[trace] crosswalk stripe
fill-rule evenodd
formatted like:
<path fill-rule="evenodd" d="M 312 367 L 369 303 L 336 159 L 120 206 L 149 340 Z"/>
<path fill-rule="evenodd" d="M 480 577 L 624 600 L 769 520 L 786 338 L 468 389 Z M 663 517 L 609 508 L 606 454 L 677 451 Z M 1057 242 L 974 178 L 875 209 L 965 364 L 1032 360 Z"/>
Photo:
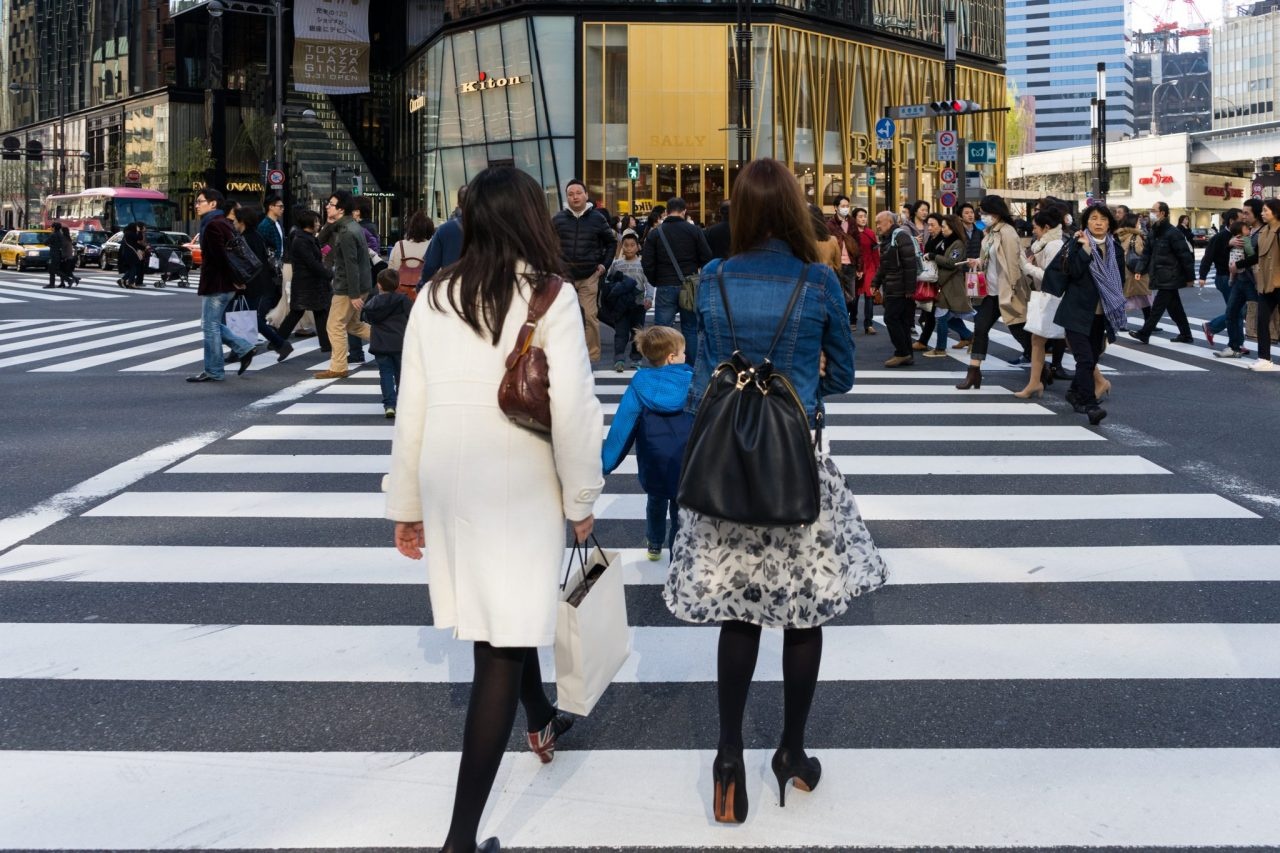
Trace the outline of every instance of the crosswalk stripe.
<path fill-rule="evenodd" d="M 12 341 L 39 335 L 47 335 L 93 325 L 99 325 L 117 321 L 99 319 L 97 320 L 65 320 L 37 321 L 33 324 L 19 327 L 6 327 L 0 331 L 0 348 L 0 352 L 7 351 L 2 348 Z"/>
<path fill-rule="evenodd" d="M 879 416 L 1056 416 L 1054 412 L 1038 404 L 1022 403 L 830 403 L 826 404 L 826 415 Z M 383 409 L 380 403 L 327 403 L 297 403 L 283 410 L 280 415 L 315 416 L 382 416 Z M 604 402 L 601 406 L 604 415 L 615 415 L 618 404 Z"/>
<path fill-rule="evenodd" d="M 351 473 L 387 473 L 391 458 L 384 454 L 198 454 L 169 469 L 168 473 L 176 474 L 259 473 L 268 474 Z"/>
<path fill-rule="evenodd" d="M 391 547 L 91 545 L 22 545 L 0 556 L 0 582 L 191 583 L 392 584 L 426 585 L 425 565 L 403 558 Z M 890 569 L 888 585 L 1111 583 L 1163 583 L 1280 582 L 1280 546 L 1242 545 L 1137 545 L 1133 546 L 1047 546 L 1000 548 L 885 548 L 880 550 Z M 627 585 L 659 585 L 667 582 L 668 560 L 649 561 L 643 548 L 618 548 Z"/>
<path fill-rule="evenodd" d="M 1105 441 L 1105 436 L 1081 426 L 1046 425 L 1042 426 L 920 426 L 891 424 L 874 426 L 827 425 L 824 429 L 824 436 L 828 441 L 935 442 L 1024 442 Z M 284 441 L 288 440 L 331 441 L 336 440 L 391 441 L 394 435 L 394 425 L 358 425 L 346 426 L 324 425 L 287 426 L 271 425 L 254 425 L 230 437 L 235 440 Z"/>
<path fill-rule="evenodd" d="M 200 331 L 173 338 L 169 338 L 124 349 L 33 369 L 31 372 L 73 372 L 131 358 L 199 340 L 204 336 Z"/>
<path fill-rule="evenodd" d="M 1205 343 L 1203 347 L 1192 344 L 1179 344 L 1154 336 L 1149 339 L 1148 347 L 1174 352 L 1192 357 L 1245 369 L 1249 368 L 1256 359 L 1256 351 L 1246 358 L 1236 359 L 1222 359 L 1214 355 L 1214 348 L 1210 346 L 1196 323 L 1193 327 L 1193 337 Z M 1123 348 L 1140 351 L 1142 345 L 1127 336 L 1117 341 Z M 1175 324 L 1163 322 L 1158 324 L 1158 328 L 1171 333 L 1179 334 Z M 1221 342 L 1218 348 L 1224 348 L 1228 337 L 1225 331 L 1220 334 Z"/>
<path fill-rule="evenodd" d="M 471 680 L 471 650 L 453 639 L 451 632 L 410 625 L 223 625 L 57 622 L 53 623 L 0 623 L 0 678 L 168 681 L 394 682 L 457 683 Z M 826 626 L 821 681 L 863 681 L 1073 679 L 1280 679 L 1280 624 L 1056 624 L 872 625 Z M 632 627 L 633 654 L 614 680 L 621 683 L 686 683 L 714 681 L 718 632 L 712 626 Z M 756 681 L 781 681 L 781 631 L 766 631 L 755 675 Z M 553 654 L 548 647 L 540 650 L 545 677 L 553 678 Z"/>
<path fill-rule="evenodd" d="M 965 456 L 948 454 L 935 456 L 913 455 L 832 456 L 833 460 L 845 475 L 854 479 L 863 476 L 1114 476 L 1161 475 L 1171 473 L 1139 456 L 1048 456 L 1033 454 L 1020 456 L 1000 455 Z M 619 474 L 636 474 L 638 465 L 635 455 L 630 455 L 614 471 Z"/>
<path fill-rule="evenodd" d="M 83 282 L 74 288 L 78 291 L 84 291 L 88 289 L 108 293 L 113 297 L 117 297 L 133 295 L 166 297 L 171 295 L 168 290 L 143 288 L 134 289 L 127 292 L 116 286 L 112 285 Z"/>
<path fill-rule="evenodd" d="M 391 547 L 89 545 L 22 545 L 0 556 L 0 582 L 193 583 L 388 584 L 426 585 L 425 565 L 403 558 Z M 1000 548 L 885 548 L 880 551 L 890 568 L 888 585 L 1110 583 L 1159 582 L 1192 583 L 1280 581 L 1280 546 L 1222 545 L 1135 545 L 1131 546 L 1047 546 Z M 668 560 L 649 561 L 643 548 L 618 548 L 627 585 L 662 585 L 667 580 Z"/>
<path fill-rule="evenodd" d="M 257 372 L 268 369 L 278 364 L 276 353 L 269 349 L 258 354 L 248 369 L 249 372 Z M 315 338 L 310 338 L 293 344 L 293 352 L 290 357 L 291 360 L 319 350 L 319 341 Z M 381 408 L 377 414 L 382 415 Z"/>
<path fill-rule="evenodd" d="M 185 351 L 148 362 L 123 368 L 120 372 L 154 372 L 168 370 L 186 365 L 201 363 L 203 359 L 203 348 Z"/>
<path fill-rule="evenodd" d="M 984 494 L 962 495 L 934 494 L 863 494 L 857 499 L 864 518 L 869 521 L 922 520 L 963 520 L 978 521 L 1015 518 L 1023 520 L 1090 520 L 1176 518 L 1214 518 L 1255 519 L 1260 516 L 1218 495 L 1207 493 L 1174 493 L 1166 494 L 1102 494 L 1082 501 L 1078 495 L 1046 494 Z M 84 516 L 257 518 L 384 518 L 385 496 L 379 492 L 238 492 L 126 491 L 87 511 Z M 605 494 L 596 502 L 595 515 L 598 519 L 645 519 L 647 497 L 643 494 Z"/>
<path fill-rule="evenodd" d="M 0 304 L 22 304 L 23 300 L 19 299 L 4 297 L 0 296 Z"/>
<path fill-rule="evenodd" d="M 99 321 L 81 321 L 78 326 L 96 325 L 96 328 L 79 328 L 75 331 L 64 331 L 72 326 L 64 326 L 51 330 L 55 333 L 37 338 L 31 338 L 18 342 L 0 344 L 0 353 L 45 346 L 71 340 L 85 339 L 104 334 L 112 334 L 126 329 L 153 326 L 164 321 L 158 320 L 137 320 L 114 324 L 109 327 L 102 327 Z"/>
<path fill-rule="evenodd" d="M 857 396 L 1010 396 L 1014 391 L 1004 387 L 993 385 L 962 391 L 950 385 L 891 386 L 859 385 L 854 387 L 850 393 Z M 317 393 L 328 396 L 337 395 L 365 396 L 382 394 L 379 387 L 362 384 L 354 385 L 339 383 L 321 390 Z M 611 385 L 596 385 L 597 397 L 621 397 L 625 392 L 627 386 Z M 829 413 L 832 406 L 848 404 L 827 403 Z"/>
<path fill-rule="evenodd" d="M 23 328 L 35 325 L 39 325 L 50 322 L 56 323 L 69 321 L 55 320 L 51 321 L 40 319 L 0 319 L 0 332 L 7 332 L 14 329 Z"/>
<path fill-rule="evenodd" d="M 1105 843 L 1139 848 L 1275 846 L 1280 840 L 1280 821 L 1268 797 L 1280 786 L 1280 750 L 1263 748 L 1049 749 L 818 749 L 827 782 L 810 796 L 793 790 L 784 809 L 774 807 L 777 792 L 769 770 L 771 749 L 745 752 L 749 823 L 736 832 L 710 820 L 710 750 L 573 750 L 570 745 L 545 767 L 530 753 L 508 755 L 499 773 L 481 836 L 500 834 L 504 848 L 555 850 L 652 847 L 685 851 L 743 846 L 817 849 L 1086 848 Z M 7 802 L 21 803 L 0 832 L 5 848 L 125 849 L 201 848 L 438 849 L 444 840 L 459 755 L 445 752 L 223 752 L 15 751 L 0 753 L 0 793 Z M 850 819 L 850 802 L 858 802 L 856 819 Z"/>
<path fill-rule="evenodd" d="M 7 284 L 0 284 L 0 294 L 12 296 L 19 296 L 40 301 L 74 301 L 77 297 L 54 293 L 44 293 L 41 288 L 28 288 L 17 285 Z"/>
<path fill-rule="evenodd" d="M 95 339 L 75 344 L 23 355 L 0 359 L 0 368 L 50 359 L 56 357 L 130 342 L 173 332 L 182 331 L 199 326 L 199 321 L 186 321 L 163 326 L 156 326 L 124 334 Z"/>
<path fill-rule="evenodd" d="M 110 299 L 125 298 L 125 294 L 117 290 L 113 293 L 99 293 L 85 290 L 86 285 L 82 283 L 71 288 L 56 288 L 58 295 L 70 299 L 74 299 L 82 297 Z M 20 289 L 26 291 L 37 288 L 44 290 L 42 283 L 37 285 L 34 281 L 30 283 L 24 282 L 20 283 L 5 283 L 0 285 L 7 288 Z"/>

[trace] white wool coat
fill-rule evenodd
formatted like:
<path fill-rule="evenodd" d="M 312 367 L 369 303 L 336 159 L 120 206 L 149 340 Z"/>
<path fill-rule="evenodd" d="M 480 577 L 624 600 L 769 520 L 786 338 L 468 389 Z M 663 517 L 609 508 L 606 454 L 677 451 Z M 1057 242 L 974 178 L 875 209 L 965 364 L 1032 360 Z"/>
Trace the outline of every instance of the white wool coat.
<path fill-rule="evenodd" d="M 414 303 L 405 339 L 390 473 L 387 483 L 387 516 L 394 521 L 424 521 L 426 565 L 435 626 L 453 629 L 456 638 L 507 647 L 545 646 L 554 643 L 559 584 L 566 544 L 565 519 L 580 520 L 590 515 L 603 487 L 601 455 L 603 421 L 583 332 L 582 317 L 574 287 L 567 283 L 535 332 L 533 344 L 545 348 L 549 367 L 552 428 L 550 438 L 511 424 L 498 407 L 497 394 L 506 358 L 527 315 L 529 287 L 519 284 L 497 346 L 474 332 L 449 307 L 442 291 L 441 308 L 434 309 L 426 292 Z"/>

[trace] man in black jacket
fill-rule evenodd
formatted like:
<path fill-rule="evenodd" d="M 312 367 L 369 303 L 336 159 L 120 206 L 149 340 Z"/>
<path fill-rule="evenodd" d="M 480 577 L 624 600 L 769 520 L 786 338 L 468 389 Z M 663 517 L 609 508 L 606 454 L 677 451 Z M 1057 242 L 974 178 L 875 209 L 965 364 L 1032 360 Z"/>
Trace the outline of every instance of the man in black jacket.
<path fill-rule="evenodd" d="M 561 255 L 573 281 L 583 314 L 585 336 L 591 361 L 598 361 L 601 355 L 598 313 L 598 287 L 601 276 L 612 261 L 617 247 L 617 240 L 604 215 L 593 207 L 589 200 L 585 185 L 579 179 L 572 179 L 566 186 L 567 207 L 554 215 L 552 223 L 561 243 Z"/>
<path fill-rule="evenodd" d="M 680 315 L 680 329 L 686 340 L 686 363 L 693 365 L 697 356 L 696 312 L 679 307 L 679 296 L 682 282 L 685 277 L 697 275 L 701 267 L 711 260 L 713 256 L 702 229 L 686 220 L 687 205 L 681 197 L 672 197 L 666 207 L 667 215 L 662 224 L 650 231 L 646 238 L 642 259 L 642 266 L 646 278 L 656 289 L 654 316 L 655 325 L 674 327 L 674 321 L 677 310 Z"/>
<path fill-rule="evenodd" d="M 730 203 L 727 199 L 720 204 L 716 223 L 706 229 L 705 236 L 713 258 L 725 258 L 729 256 L 731 243 L 729 219 Z"/>
<path fill-rule="evenodd" d="M 1196 278 L 1193 252 L 1186 238 L 1170 221 L 1168 204 L 1159 200 L 1152 207 L 1150 214 L 1152 225 L 1144 249 L 1140 272 L 1134 276 L 1139 280 L 1147 276 L 1151 290 L 1155 292 L 1155 298 L 1149 315 L 1141 330 L 1128 334 L 1145 345 L 1166 311 L 1178 326 L 1179 334 L 1170 340 L 1175 343 L 1192 343 L 1193 339 L 1187 315 L 1181 301 L 1179 290 L 1192 284 Z"/>
<path fill-rule="evenodd" d="M 983 238 L 983 231 L 977 227 L 975 210 L 973 205 L 966 202 L 960 206 L 959 213 L 966 232 L 966 259 L 979 259 L 981 252 L 981 246 Z"/>
<path fill-rule="evenodd" d="M 1231 278 L 1230 270 L 1231 226 L 1240 214 L 1239 209 L 1230 209 L 1222 215 L 1220 228 L 1208 241 L 1199 269 L 1198 287 L 1203 288 L 1211 265 L 1214 271 L 1214 283 L 1224 299 L 1224 306 L 1230 301 Z M 1215 334 L 1224 331 L 1227 326 L 1225 307 L 1223 313 L 1202 324 L 1202 328 L 1209 346 L 1213 347 Z"/>
<path fill-rule="evenodd" d="M 914 240 L 905 229 L 897 227 L 895 215 L 887 211 L 881 211 L 875 218 L 875 229 L 878 236 L 881 260 L 872 284 L 873 289 L 881 289 L 883 296 L 884 321 L 894 347 L 894 355 L 883 364 L 890 368 L 914 364 L 912 348 L 912 322 L 914 310 L 913 295 L 916 287 L 917 265 L 917 248 Z"/>

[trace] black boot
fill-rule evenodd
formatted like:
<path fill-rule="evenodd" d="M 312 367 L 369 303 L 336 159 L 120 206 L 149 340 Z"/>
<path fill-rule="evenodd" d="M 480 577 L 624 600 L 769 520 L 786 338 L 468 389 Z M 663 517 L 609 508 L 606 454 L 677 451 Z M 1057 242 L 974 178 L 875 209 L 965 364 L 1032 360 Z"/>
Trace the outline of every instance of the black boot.
<path fill-rule="evenodd" d="M 959 390 L 967 390 L 971 388 L 981 389 L 982 375 L 980 365 L 970 365 L 968 369 L 965 380 L 961 383 L 954 386 Z"/>

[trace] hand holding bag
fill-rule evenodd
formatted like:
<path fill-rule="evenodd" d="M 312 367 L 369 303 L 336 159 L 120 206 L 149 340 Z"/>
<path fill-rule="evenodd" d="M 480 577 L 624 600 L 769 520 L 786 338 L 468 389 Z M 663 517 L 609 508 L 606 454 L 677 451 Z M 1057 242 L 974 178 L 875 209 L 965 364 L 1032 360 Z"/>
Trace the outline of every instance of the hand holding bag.
<path fill-rule="evenodd" d="M 917 274 L 917 282 L 936 283 L 938 280 L 938 268 L 936 262 L 922 257 L 920 260 L 920 269 Z"/>
<path fill-rule="evenodd" d="M 918 280 L 917 285 L 912 298 L 916 303 L 926 303 L 935 301 L 938 295 L 938 285 L 925 281 Z"/>
<path fill-rule="evenodd" d="M 247 300 L 242 294 L 237 294 L 230 304 L 226 316 L 225 323 L 234 336 L 242 339 L 251 345 L 255 345 L 258 339 L 257 312 L 249 307 Z"/>
<path fill-rule="evenodd" d="M 559 276 L 548 276 L 542 290 L 534 292 L 530 299 L 527 317 L 520 331 L 515 344 L 505 363 L 506 369 L 498 390 L 498 404 L 503 413 L 517 425 L 538 432 L 550 433 L 551 421 L 549 386 L 549 369 L 544 349 L 532 345 L 532 338 L 540 320 L 555 302 L 563 282 Z"/>
<path fill-rule="evenodd" d="M 603 550 L 593 536 L 594 547 L 589 557 L 585 555 L 586 544 L 574 546 L 560 594 L 554 651 L 557 693 L 556 705 L 559 710 L 583 716 L 591 712 L 609 685 L 630 656 L 631 649 L 621 565 L 618 552 Z M 576 556 L 579 569 L 573 569 Z"/>
<path fill-rule="evenodd" d="M 1061 297 L 1042 290 L 1032 292 L 1029 296 L 1025 329 L 1028 333 L 1047 339 L 1054 340 L 1065 338 L 1065 329 L 1054 322 L 1057 310 L 1062 301 Z"/>
<path fill-rule="evenodd" d="M 987 282 L 984 273 L 970 270 L 965 275 L 965 283 L 967 296 L 971 299 L 980 299 L 985 298 L 988 294 Z"/>
<path fill-rule="evenodd" d="M 808 416 L 791 382 L 774 368 L 770 359 L 783 334 L 805 288 L 808 264 L 802 269 L 769 348 L 759 365 L 752 363 L 739 349 L 721 263 L 717 283 L 734 349 L 732 357 L 715 369 L 702 399 L 691 430 L 684 457 L 678 497 L 679 505 L 712 518 L 758 526 L 788 526 L 813 524 L 820 512 L 819 478 L 815 450 L 821 443 L 821 413 L 817 441 L 812 444 Z"/>

